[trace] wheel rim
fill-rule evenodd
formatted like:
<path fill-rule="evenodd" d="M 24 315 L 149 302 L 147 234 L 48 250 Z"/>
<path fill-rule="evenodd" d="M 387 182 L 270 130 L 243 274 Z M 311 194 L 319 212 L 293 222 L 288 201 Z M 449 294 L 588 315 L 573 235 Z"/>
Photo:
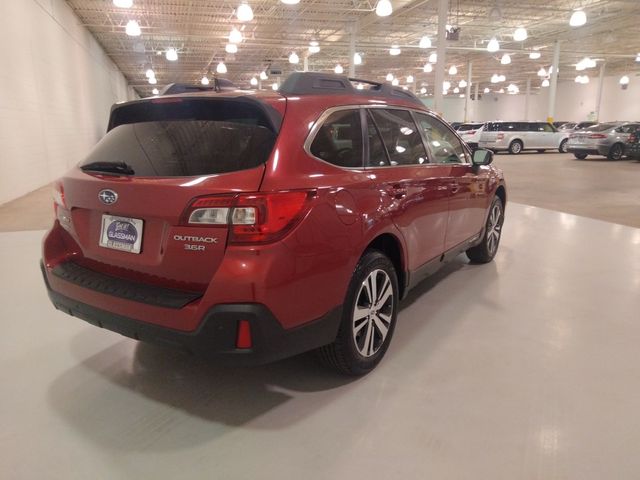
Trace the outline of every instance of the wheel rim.
<path fill-rule="evenodd" d="M 497 250 L 501 234 L 502 222 L 502 206 L 497 202 L 492 208 L 489 216 L 487 228 L 487 246 L 489 253 L 493 256 Z"/>
<path fill-rule="evenodd" d="M 362 283 L 357 295 L 353 315 L 352 329 L 354 342 L 359 353 L 365 357 L 371 357 L 379 351 L 388 335 L 393 315 L 394 299 L 393 285 L 389 276 L 384 270 L 376 269 L 367 276 Z"/>
<path fill-rule="evenodd" d="M 621 158 L 622 156 L 622 150 L 620 146 L 618 145 L 614 145 L 612 148 L 611 155 L 613 159 L 617 160 Z"/>
<path fill-rule="evenodd" d="M 566 140 L 561 143 L 560 149 L 562 153 L 566 153 L 567 151 L 567 142 Z"/>
<path fill-rule="evenodd" d="M 515 153 L 519 153 L 521 151 L 521 147 L 519 143 L 515 142 L 512 147 L 512 152 Z"/>

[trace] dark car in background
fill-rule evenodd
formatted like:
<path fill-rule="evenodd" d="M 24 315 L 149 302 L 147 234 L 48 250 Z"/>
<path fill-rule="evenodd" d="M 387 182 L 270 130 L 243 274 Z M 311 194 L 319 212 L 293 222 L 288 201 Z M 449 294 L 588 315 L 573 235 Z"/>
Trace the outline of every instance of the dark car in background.
<path fill-rule="evenodd" d="M 636 126 L 631 132 L 625 144 L 625 155 L 630 158 L 637 160 L 640 160 L 640 126 Z"/>

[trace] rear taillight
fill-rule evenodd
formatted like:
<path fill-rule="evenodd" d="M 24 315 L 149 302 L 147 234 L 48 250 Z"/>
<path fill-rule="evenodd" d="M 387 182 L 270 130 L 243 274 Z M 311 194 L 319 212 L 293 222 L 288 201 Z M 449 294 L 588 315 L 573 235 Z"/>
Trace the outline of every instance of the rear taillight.
<path fill-rule="evenodd" d="M 505 136 L 503 133 L 498 133 L 497 135 L 497 139 L 499 140 L 503 140 Z"/>
<path fill-rule="evenodd" d="M 65 201 L 64 190 L 62 184 L 56 181 L 52 186 L 52 195 L 54 202 L 54 204 L 64 208 L 67 208 Z"/>
<path fill-rule="evenodd" d="M 602 139 L 607 138 L 607 135 L 605 134 L 591 134 L 587 137 L 590 139 Z"/>
<path fill-rule="evenodd" d="M 285 235 L 306 213 L 311 199 L 315 195 L 314 191 L 304 190 L 266 193 L 244 194 L 231 196 L 227 195 L 220 195 L 198 198 L 189 206 L 184 216 L 184 223 L 189 225 L 229 227 L 230 231 L 229 244 L 246 244 L 267 243 L 275 241 Z"/>

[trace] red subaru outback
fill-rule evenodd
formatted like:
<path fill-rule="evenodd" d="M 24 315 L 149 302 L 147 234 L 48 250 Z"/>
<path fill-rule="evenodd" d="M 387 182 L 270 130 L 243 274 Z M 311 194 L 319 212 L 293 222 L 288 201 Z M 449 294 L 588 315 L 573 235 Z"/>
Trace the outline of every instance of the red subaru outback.
<path fill-rule="evenodd" d="M 263 363 L 315 349 L 323 361 L 348 374 L 364 374 L 376 366 L 387 350 L 396 322 L 399 301 L 421 280 L 464 251 L 473 262 L 490 262 L 498 251 L 506 198 L 503 174 L 491 165 L 492 153 L 480 149 L 473 154 L 452 129 L 410 93 L 387 84 L 360 83 L 357 89 L 347 77 L 314 73 L 291 74 L 278 92 L 212 91 L 166 95 L 114 105 L 107 133 L 85 160 L 55 184 L 55 223 L 44 239 L 42 268 L 49 295 L 56 308 L 94 324 L 142 341 L 179 347 L 194 353 L 244 364 Z"/>

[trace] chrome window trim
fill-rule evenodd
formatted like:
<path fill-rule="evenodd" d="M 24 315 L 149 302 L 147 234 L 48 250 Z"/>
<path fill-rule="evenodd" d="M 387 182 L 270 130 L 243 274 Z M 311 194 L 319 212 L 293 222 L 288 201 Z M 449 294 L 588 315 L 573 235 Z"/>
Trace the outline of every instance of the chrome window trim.
<path fill-rule="evenodd" d="M 322 112 L 312 126 L 303 145 L 303 149 L 307 155 L 317 160 L 337 168 L 347 171 L 357 171 L 366 172 L 374 169 L 397 168 L 411 168 L 438 167 L 456 165 L 461 165 L 470 166 L 471 162 L 453 164 L 438 163 L 432 162 L 430 149 L 426 152 L 428 162 L 423 164 L 375 166 L 365 166 L 364 149 L 363 150 L 363 167 L 343 167 L 329 162 L 312 154 L 310 148 L 321 127 L 329 116 L 336 112 L 348 110 L 379 109 L 402 110 L 411 112 L 424 114 L 433 118 L 440 122 L 448 128 L 460 142 L 467 155 L 466 156 L 468 161 L 470 158 L 470 153 L 466 144 L 454 130 L 447 126 L 446 122 L 428 110 L 423 110 L 413 107 L 408 107 L 396 105 L 382 104 L 373 105 L 369 104 L 355 104 L 331 107 Z M 420 136 L 424 139 L 424 136 L 416 122 Z M 365 140 L 363 135 L 363 144 L 364 146 Z"/>

